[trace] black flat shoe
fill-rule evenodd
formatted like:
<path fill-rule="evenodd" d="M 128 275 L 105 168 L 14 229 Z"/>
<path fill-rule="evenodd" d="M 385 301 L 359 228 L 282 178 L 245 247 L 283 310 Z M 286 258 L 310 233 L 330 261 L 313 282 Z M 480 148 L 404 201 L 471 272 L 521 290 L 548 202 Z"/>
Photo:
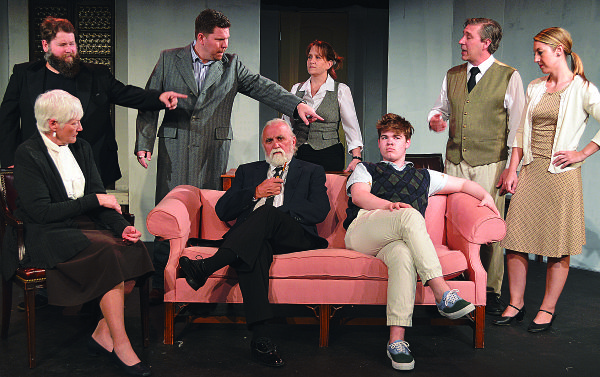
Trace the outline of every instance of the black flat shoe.
<path fill-rule="evenodd" d="M 90 336 L 87 343 L 88 351 L 89 355 L 93 356 L 97 356 L 101 355 L 108 356 L 112 355 L 112 351 L 109 351 L 98 343 L 92 336 Z"/>
<path fill-rule="evenodd" d="M 264 337 L 259 337 L 259 338 L 251 342 L 251 354 L 253 359 L 264 365 L 272 367 L 281 367 L 285 365 L 284 361 L 278 353 L 277 350 L 277 346 L 272 343 L 271 339 Z"/>
<path fill-rule="evenodd" d="M 122 362 L 113 350 L 111 353 L 113 362 L 128 374 L 134 376 L 140 376 L 145 377 L 151 375 L 151 371 L 150 367 L 146 365 L 142 362 L 129 366 Z"/>
<path fill-rule="evenodd" d="M 179 260 L 179 264 L 183 272 L 187 282 L 193 290 L 197 290 L 205 284 L 207 280 L 210 275 L 206 273 L 206 268 L 205 268 L 203 259 L 193 261 L 186 257 L 181 257 Z"/>
<path fill-rule="evenodd" d="M 513 316 L 503 316 L 499 319 L 493 321 L 492 323 L 495 325 L 503 326 L 510 325 L 514 319 L 515 321 L 519 323 L 523 321 L 526 311 L 524 306 L 520 309 L 510 304 L 509 305 L 509 306 L 519 311 L 518 312 L 517 314 Z"/>
<path fill-rule="evenodd" d="M 528 332 L 535 333 L 542 332 L 547 330 L 551 328 L 554 320 L 555 320 L 556 316 L 555 314 L 545 310 L 542 309 L 538 310 L 549 314 L 552 316 L 550 322 L 539 324 L 533 321 L 530 324 L 527 330 Z"/>

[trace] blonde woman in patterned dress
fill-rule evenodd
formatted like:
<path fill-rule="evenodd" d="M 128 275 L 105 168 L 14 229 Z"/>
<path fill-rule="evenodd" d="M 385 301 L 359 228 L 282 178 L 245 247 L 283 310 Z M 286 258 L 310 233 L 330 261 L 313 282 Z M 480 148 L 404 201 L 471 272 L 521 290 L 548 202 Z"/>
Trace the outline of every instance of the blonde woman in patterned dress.
<path fill-rule="evenodd" d="M 597 88 L 585 78 L 583 65 L 578 55 L 572 52 L 572 39 L 568 31 L 555 26 L 542 31 L 533 38 L 534 60 L 546 76 L 532 81 L 527 88 L 527 103 L 522 122 L 517 132 L 507 178 L 501 191 L 514 193 L 507 216 L 507 234 L 501 245 L 507 249 L 507 265 L 510 293 L 510 303 L 499 320 L 493 322 L 497 325 L 509 325 L 513 320 L 522 321 L 525 313 L 524 300 L 529 253 L 548 257 L 545 295 L 538 312 L 528 328 L 529 332 L 540 332 L 550 328 L 555 318 L 556 303 L 562 291 L 569 272 L 570 255 L 581 254 L 585 236 L 581 171 L 580 166 L 585 159 L 600 149 L 600 132 L 581 150 L 577 150 L 579 141 L 584 131 L 589 115 L 600 121 L 600 94 Z M 516 171 L 521 159 L 524 165 L 518 179 Z M 567 63 L 567 57 L 571 58 L 571 69 Z"/>

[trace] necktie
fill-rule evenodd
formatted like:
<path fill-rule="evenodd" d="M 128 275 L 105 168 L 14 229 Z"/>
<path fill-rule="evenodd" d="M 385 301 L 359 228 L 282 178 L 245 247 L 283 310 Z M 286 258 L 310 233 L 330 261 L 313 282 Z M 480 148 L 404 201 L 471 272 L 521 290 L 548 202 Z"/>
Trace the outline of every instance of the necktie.
<path fill-rule="evenodd" d="M 467 84 L 468 90 L 469 94 L 475 86 L 476 84 L 476 76 L 480 71 L 481 70 L 477 67 L 472 67 L 470 70 L 470 74 L 471 74 Z"/>
<path fill-rule="evenodd" d="M 281 178 L 281 174 L 283 169 L 282 167 L 276 167 L 275 169 L 274 178 Z M 272 206 L 274 202 L 274 197 L 276 196 L 271 196 L 267 198 L 265 202 L 265 205 L 270 205 Z"/>

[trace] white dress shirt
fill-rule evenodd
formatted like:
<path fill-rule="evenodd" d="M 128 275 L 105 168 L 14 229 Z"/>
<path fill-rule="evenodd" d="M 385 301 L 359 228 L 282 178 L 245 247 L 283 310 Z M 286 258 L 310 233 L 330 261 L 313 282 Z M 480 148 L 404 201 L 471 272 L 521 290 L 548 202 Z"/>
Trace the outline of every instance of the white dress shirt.
<path fill-rule="evenodd" d="M 507 145 L 509 148 L 509 156 L 507 160 L 507 168 L 510 161 L 511 148 L 521 119 L 521 115 L 525 105 L 525 98 L 522 80 L 519 72 L 515 70 L 510 79 L 507 87 L 504 99 L 504 107 L 507 111 L 509 126 L 509 133 L 507 139 Z M 441 114 L 443 119 L 448 122 L 451 110 L 447 92 L 447 74 L 444 78 L 439 96 L 433 106 L 428 115 L 428 123 L 434 115 Z M 496 61 L 492 54 L 488 59 L 478 66 L 480 71 L 475 78 L 477 83 L 482 78 L 485 73 L 492 65 Z M 471 77 L 470 69 L 474 67 L 469 61 L 466 68 L 467 70 L 467 80 Z"/>
<path fill-rule="evenodd" d="M 338 101 L 343 129 L 345 134 L 348 152 L 358 147 L 363 148 L 362 136 L 359 125 L 351 92 L 348 86 L 339 82 L 338 89 Z M 302 99 L 305 103 L 314 109 L 317 110 L 326 95 L 327 91 L 333 92 L 335 88 L 335 82 L 329 74 L 325 83 L 318 90 L 314 97 L 311 94 L 311 90 L 310 77 L 305 83 L 298 83 L 293 86 L 290 92 L 294 94 L 299 90 L 305 93 Z M 284 115 L 282 118 L 292 125 L 290 116 Z"/>

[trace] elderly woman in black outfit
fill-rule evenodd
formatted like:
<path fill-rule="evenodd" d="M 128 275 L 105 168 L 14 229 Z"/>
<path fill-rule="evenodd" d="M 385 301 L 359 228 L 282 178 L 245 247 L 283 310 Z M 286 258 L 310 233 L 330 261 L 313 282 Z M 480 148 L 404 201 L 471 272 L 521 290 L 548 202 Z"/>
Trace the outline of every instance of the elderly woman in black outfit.
<path fill-rule="evenodd" d="M 147 376 L 151 374 L 149 367 L 142 363 L 132 348 L 124 327 L 124 296 L 134 287 L 135 279 L 153 272 L 153 267 L 145 246 L 139 241 L 141 233 L 124 219 L 115 197 L 106 193 L 93 160 L 92 148 L 85 140 L 76 138 L 82 127 L 80 121 L 83 115 L 81 103 L 77 98 L 62 90 L 52 90 L 39 96 L 35 104 L 35 114 L 39 132 L 20 146 L 16 151 L 14 173 L 16 190 L 18 194 L 16 216 L 24 222 L 26 251 L 19 261 L 21 266 L 47 268 L 48 303 L 60 306 L 73 306 L 98 298 L 103 316 L 88 342 L 90 353 L 109 355 L 116 364 L 132 375 Z"/>

